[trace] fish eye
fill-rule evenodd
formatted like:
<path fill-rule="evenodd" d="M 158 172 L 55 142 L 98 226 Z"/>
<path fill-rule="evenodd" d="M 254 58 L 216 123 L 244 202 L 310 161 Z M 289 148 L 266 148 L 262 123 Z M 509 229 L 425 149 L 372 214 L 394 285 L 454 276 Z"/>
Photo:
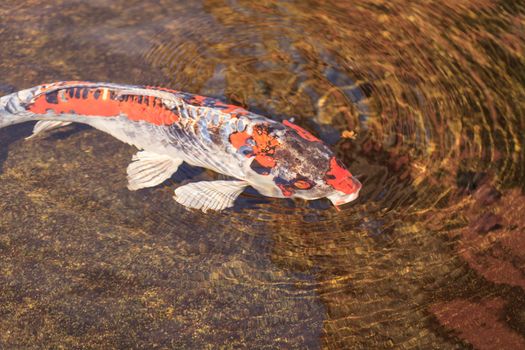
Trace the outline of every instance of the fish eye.
<path fill-rule="evenodd" d="M 304 179 L 300 179 L 293 182 L 293 186 L 298 189 L 305 190 L 309 189 L 313 187 L 313 184 L 309 181 Z"/>

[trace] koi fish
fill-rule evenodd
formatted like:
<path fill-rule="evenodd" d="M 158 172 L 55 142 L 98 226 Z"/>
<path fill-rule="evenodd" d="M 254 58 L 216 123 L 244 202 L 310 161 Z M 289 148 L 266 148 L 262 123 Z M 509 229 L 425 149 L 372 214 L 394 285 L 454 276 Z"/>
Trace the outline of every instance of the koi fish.
<path fill-rule="evenodd" d="M 361 187 L 360 183 L 334 155 L 327 145 L 304 129 L 288 121 L 280 123 L 233 105 L 229 105 L 215 99 L 163 88 L 77 81 L 69 81 L 42 85 L 0 97 L 0 128 L 28 121 L 38 121 L 34 127 L 32 137 L 45 131 L 61 127 L 74 122 L 87 124 L 139 149 L 127 169 L 128 189 L 133 190 L 156 186 L 172 176 L 183 162 L 195 166 L 207 168 L 236 180 L 203 181 L 186 184 L 175 189 L 174 199 L 185 207 L 199 209 L 203 211 L 210 209 L 219 211 L 233 206 L 235 200 L 247 186 L 251 186 L 264 196 L 312 200 L 327 197 L 336 207 L 357 199 Z"/>

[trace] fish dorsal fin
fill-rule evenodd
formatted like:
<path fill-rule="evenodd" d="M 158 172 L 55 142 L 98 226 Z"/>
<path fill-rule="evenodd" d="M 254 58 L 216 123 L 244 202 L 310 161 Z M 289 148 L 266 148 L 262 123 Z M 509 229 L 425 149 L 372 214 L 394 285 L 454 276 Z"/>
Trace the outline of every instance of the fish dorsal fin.
<path fill-rule="evenodd" d="M 73 122 L 55 121 L 46 121 L 42 120 L 37 122 L 34 126 L 32 134 L 28 137 L 24 138 L 27 140 L 31 139 L 40 134 L 44 132 L 65 126 L 66 126 L 72 123 Z"/>
<path fill-rule="evenodd" d="M 165 155 L 161 155 L 145 151 L 139 151 L 133 156 L 132 160 L 127 169 L 128 189 L 133 190 L 137 190 L 143 188 L 156 186 L 172 176 L 172 174 L 176 172 L 179 166 L 183 161 L 179 159 L 170 157 Z"/>
<path fill-rule="evenodd" d="M 189 208 L 199 209 L 205 212 L 209 209 L 220 211 L 233 206 L 235 200 L 248 185 L 247 181 L 232 181 L 219 180 L 215 181 L 204 181 L 187 184 L 176 189 L 174 199 L 179 203 Z"/>

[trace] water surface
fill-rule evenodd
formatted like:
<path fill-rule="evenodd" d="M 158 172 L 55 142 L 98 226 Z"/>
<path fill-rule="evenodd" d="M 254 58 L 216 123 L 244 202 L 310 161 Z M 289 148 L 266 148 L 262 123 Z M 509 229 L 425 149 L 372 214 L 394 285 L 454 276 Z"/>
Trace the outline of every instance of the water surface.
<path fill-rule="evenodd" d="M 309 202 L 264 198 L 251 191 L 242 195 L 235 209 L 215 214 L 186 210 L 172 200 L 173 189 L 180 181 L 218 178 L 213 172 L 187 169 L 159 187 L 132 192 L 126 189 L 125 170 L 135 149 L 84 125 L 71 127 L 25 142 L 33 125 L 26 124 L 0 130 L 0 348 L 211 348 L 325 348 L 482 349 L 525 348 L 525 135 L 525 4 L 522 0 L 388 1 L 153 1 L 7 0 L 0 3 L 0 90 L 4 93 L 56 80 L 86 80 L 163 86 L 222 99 L 278 120 L 291 119 L 329 143 L 364 185 L 359 199 L 337 211 L 325 201 Z"/>

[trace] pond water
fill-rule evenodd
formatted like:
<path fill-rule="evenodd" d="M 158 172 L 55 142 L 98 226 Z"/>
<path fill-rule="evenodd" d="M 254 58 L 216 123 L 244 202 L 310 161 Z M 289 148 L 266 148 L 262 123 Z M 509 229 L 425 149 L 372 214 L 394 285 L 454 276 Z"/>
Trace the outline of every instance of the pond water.
<path fill-rule="evenodd" d="M 296 348 L 525 349 L 525 57 L 525 4 L 522 0 L 362 1 L 292 1 L 54 0 L 4 0 L 0 5 L 0 94 L 59 80 L 82 80 L 154 85 L 215 97 L 279 120 L 290 118 L 327 142 L 364 185 L 360 198 L 337 211 L 325 201 L 306 202 L 261 197 L 254 192 L 243 193 L 235 209 L 219 212 L 188 211 L 172 200 L 173 189 L 180 181 L 218 178 L 215 173 L 187 168 L 159 187 L 132 192 L 126 189 L 126 168 L 136 150 L 101 132 L 78 124 L 26 142 L 32 123 L 0 129 L 0 348 L 109 348 L 256 349 Z"/>

